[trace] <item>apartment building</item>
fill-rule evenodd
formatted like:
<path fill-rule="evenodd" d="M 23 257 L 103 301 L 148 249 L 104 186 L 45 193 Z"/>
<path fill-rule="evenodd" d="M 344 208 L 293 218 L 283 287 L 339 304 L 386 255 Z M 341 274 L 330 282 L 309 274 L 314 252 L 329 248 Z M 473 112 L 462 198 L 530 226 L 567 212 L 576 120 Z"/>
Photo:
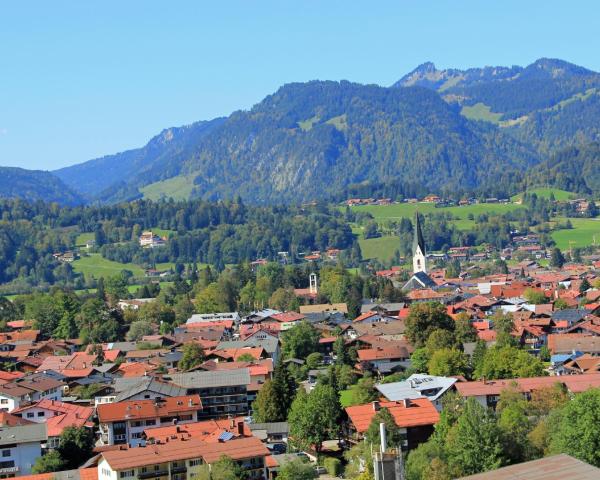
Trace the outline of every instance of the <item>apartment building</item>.
<path fill-rule="evenodd" d="M 9 478 L 31 474 L 31 470 L 37 458 L 41 456 L 42 452 L 42 443 L 45 443 L 47 438 L 46 424 L 29 424 L 0 429 L 0 478 Z"/>
<path fill-rule="evenodd" d="M 206 442 L 195 439 L 176 441 L 120 450 L 104 451 L 98 465 L 98 480 L 190 480 L 204 475 L 211 469 L 211 465 L 218 461 L 223 456 L 229 457 L 240 465 L 249 480 L 261 480 L 267 477 L 265 458 L 269 455 L 269 451 L 261 441 L 253 436 L 215 442 Z"/>
<path fill-rule="evenodd" d="M 249 410 L 248 395 L 248 387 L 251 383 L 251 377 L 249 368 L 238 368 L 240 369 L 209 371 L 199 371 L 173 374 L 168 377 L 169 382 L 186 389 L 187 395 L 196 394 L 200 396 L 203 408 L 199 415 L 200 419 L 218 418 L 230 415 L 235 416 L 247 415 Z"/>
<path fill-rule="evenodd" d="M 137 400 L 98 405 L 97 412 L 100 430 L 100 440 L 103 445 L 113 445 L 126 444 L 130 446 L 136 446 L 145 445 L 145 439 L 144 430 L 149 427 L 154 427 L 190 423 L 198 421 L 199 415 L 202 410 L 202 404 L 199 395 L 188 395 L 184 396 L 150 400 Z"/>
<path fill-rule="evenodd" d="M 42 374 L 37 374 L 18 379 L 0 386 L 0 410 L 10 412 L 27 403 L 36 402 L 42 399 L 61 400 L 64 386 L 63 382 Z"/>

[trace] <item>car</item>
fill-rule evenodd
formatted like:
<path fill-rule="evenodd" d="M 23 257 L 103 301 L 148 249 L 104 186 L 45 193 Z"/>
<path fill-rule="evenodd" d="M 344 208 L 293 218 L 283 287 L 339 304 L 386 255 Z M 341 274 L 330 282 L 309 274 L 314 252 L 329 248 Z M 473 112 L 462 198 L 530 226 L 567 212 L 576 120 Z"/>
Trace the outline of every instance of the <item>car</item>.
<path fill-rule="evenodd" d="M 328 473 L 325 467 L 321 466 L 315 466 L 315 472 L 319 475 Z"/>
<path fill-rule="evenodd" d="M 287 445 L 283 443 L 274 443 L 276 444 L 271 444 L 267 445 L 267 448 L 273 453 L 278 455 L 279 454 L 285 454 L 287 451 Z"/>

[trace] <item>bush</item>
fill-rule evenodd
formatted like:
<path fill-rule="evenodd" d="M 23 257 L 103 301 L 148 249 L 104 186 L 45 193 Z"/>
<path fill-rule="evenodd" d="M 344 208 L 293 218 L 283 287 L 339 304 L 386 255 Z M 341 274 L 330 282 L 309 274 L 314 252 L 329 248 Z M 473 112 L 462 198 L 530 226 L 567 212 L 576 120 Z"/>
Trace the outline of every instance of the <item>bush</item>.
<path fill-rule="evenodd" d="M 328 457 L 322 462 L 329 475 L 334 476 L 340 476 L 342 472 L 342 466 L 341 462 L 338 458 Z"/>

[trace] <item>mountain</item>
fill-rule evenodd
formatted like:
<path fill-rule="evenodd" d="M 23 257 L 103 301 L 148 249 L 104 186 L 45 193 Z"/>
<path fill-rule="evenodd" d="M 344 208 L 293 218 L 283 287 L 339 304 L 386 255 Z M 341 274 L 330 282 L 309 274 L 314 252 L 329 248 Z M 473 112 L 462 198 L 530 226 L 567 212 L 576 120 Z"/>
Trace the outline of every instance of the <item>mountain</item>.
<path fill-rule="evenodd" d="M 285 85 L 249 110 L 235 112 L 228 117 L 165 130 L 155 137 L 144 147 L 96 159 L 54 172 L 60 179 L 90 200 L 115 202 L 144 197 L 199 197 L 214 200 L 240 196 L 247 202 L 264 204 L 336 198 L 344 192 L 360 191 L 362 185 L 388 185 L 393 191 L 413 195 L 417 192 L 465 192 L 480 188 L 504 195 L 521 180 L 529 169 L 566 149 L 600 141 L 600 74 L 561 60 L 541 59 L 527 66 L 438 70 L 433 63 L 425 63 L 388 88 L 347 82 L 315 81 Z"/>
<path fill-rule="evenodd" d="M 542 58 L 526 67 L 489 67 L 460 70 L 453 69 L 439 70 L 431 63 L 425 63 L 399 80 L 393 87 L 420 85 L 439 92 L 447 102 L 459 106 L 466 117 L 494 124 L 523 143 L 529 144 L 543 156 L 548 156 L 570 146 L 600 141 L 600 74 L 562 60 Z"/>
<path fill-rule="evenodd" d="M 21 198 L 31 201 L 36 201 L 55 202 L 67 205 L 75 205 L 83 203 L 83 198 L 66 185 L 58 178 L 49 172 L 34 170 L 29 170 L 13 167 L 0 167 L 0 198 Z"/>
<path fill-rule="evenodd" d="M 526 178 L 526 183 L 530 185 L 551 185 L 569 191 L 589 194 L 600 195 L 600 143 L 593 143 L 588 145 L 577 147 L 570 147 L 559 152 L 549 159 L 538 165 L 529 172 Z"/>
<path fill-rule="evenodd" d="M 152 139 L 143 147 L 107 156 L 57 170 L 53 173 L 64 182 L 90 199 L 120 196 L 124 199 L 138 194 L 136 188 L 126 187 L 133 182 L 149 183 L 178 175 L 180 163 L 189 157 L 202 137 L 224 121 L 224 119 L 218 118 L 211 121 L 201 121 L 187 126 L 166 129 Z M 121 194 L 125 190 L 130 194 Z"/>

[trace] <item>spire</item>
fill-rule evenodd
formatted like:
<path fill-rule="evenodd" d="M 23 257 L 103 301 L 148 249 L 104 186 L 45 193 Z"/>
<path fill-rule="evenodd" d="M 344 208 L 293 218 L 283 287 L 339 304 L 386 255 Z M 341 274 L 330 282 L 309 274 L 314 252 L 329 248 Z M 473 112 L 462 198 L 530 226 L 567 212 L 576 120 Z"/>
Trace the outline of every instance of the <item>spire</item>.
<path fill-rule="evenodd" d="M 421 253 L 425 256 L 425 245 L 422 232 L 420 218 L 420 217 L 417 211 L 415 217 L 415 227 L 413 243 L 413 256 L 417 252 L 417 248 L 420 248 Z"/>

